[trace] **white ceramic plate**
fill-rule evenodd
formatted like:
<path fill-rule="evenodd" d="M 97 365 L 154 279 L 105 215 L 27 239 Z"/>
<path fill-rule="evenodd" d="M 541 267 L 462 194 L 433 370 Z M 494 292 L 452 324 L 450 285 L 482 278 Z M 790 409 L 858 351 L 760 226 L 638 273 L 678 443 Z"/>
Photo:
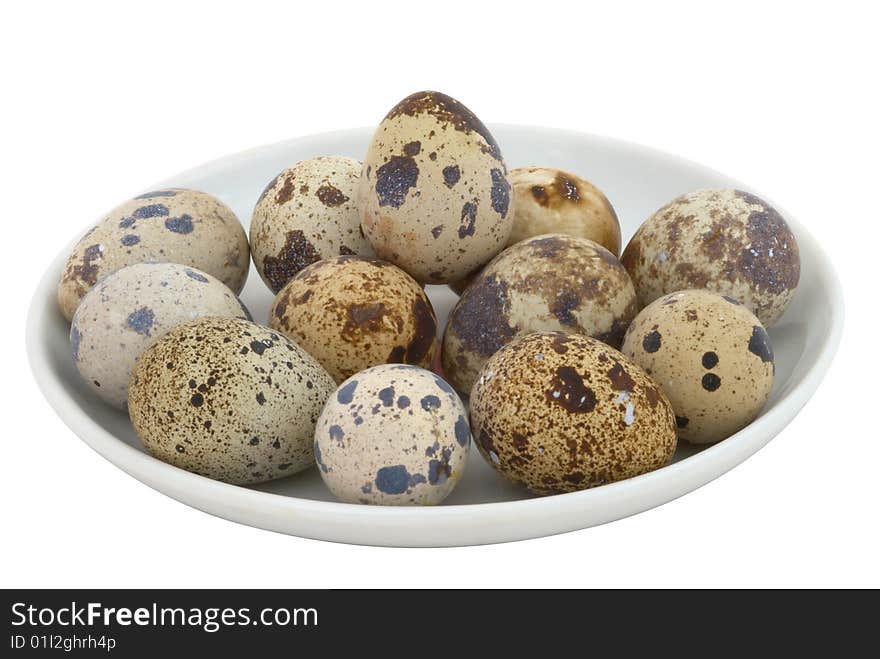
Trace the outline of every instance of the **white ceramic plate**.
<path fill-rule="evenodd" d="M 507 483 L 484 463 L 475 448 L 463 480 L 445 504 L 431 508 L 374 507 L 335 503 L 315 470 L 251 488 L 224 484 L 172 467 L 146 454 L 125 415 L 94 399 L 80 380 L 69 354 L 68 325 L 56 307 L 55 290 L 67 253 L 59 254 L 40 282 L 29 313 L 27 332 L 28 355 L 36 378 L 50 404 L 77 435 L 104 457 L 142 482 L 193 507 L 230 520 L 288 534 L 331 541 L 392 546 L 447 546 L 504 542 L 566 532 L 608 522 L 655 507 L 698 488 L 745 460 L 772 439 L 798 412 L 818 386 L 837 348 L 843 325 L 843 300 L 838 280 L 826 255 L 802 226 L 788 216 L 800 246 L 802 262 L 800 289 L 782 321 L 770 330 L 776 357 L 776 379 L 769 403 L 761 416 L 737 435 L 703 450 L 681 445 L 672 464 L 650 474 L 580 492 L 535 499 Z M 551 129 L 500 125 L 492 128 L 510 166 L 543 165 L 569 170 L 588 178 L 607 194 L 617 210 L 626 240 L 649 214 L 678 194 L 706 186 L 745 186 L 715 171 L 658 151 L 605 138 Z M 370 129 L 356 129 L 296 139 L 232 155 L 170 178 L 151 188 L 177 186 L 201 189 L 222 198 L 246 224 L 259 193 L 278 172 L 305 157 L 332 154 L 362 158 L 371 135 Z M 266 320 L 272 298 L 253 268 L 242 297 L 258 322 Z M 446 287 L 428 287 L 442 327 L 456 298 Z"/>

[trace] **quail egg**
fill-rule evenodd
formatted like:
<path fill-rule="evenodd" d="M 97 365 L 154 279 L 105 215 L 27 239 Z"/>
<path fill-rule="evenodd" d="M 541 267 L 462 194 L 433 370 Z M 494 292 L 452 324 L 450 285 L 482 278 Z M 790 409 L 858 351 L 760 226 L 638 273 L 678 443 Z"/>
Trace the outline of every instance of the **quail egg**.
<path fill-rule="evenodd" d="M 604 194 L 590 182 L 573 174 L 555 169 L 539 167 L 512 169 L 510 175 L 515 200 L 513 228 L 508 244 L 513 244 L 534 236 L 549 233 L 558 233 L 590 239 L 600 244 L 616 257 L 620 254 L 621 238 L 619 222 L 613 207 Z"/>
<path fill-rule="evenodd" d="M 773 325 L 782 315 L 793 297 L 799 281 L 800 263 L 797 240 L 783 217 L 770 205 L 751 193 L 732 189 L 704 189 L 680 196 L 653 214 L 638 230 L 627 246 L 621 259 L 633 280 L 641 307 L 666 294 L 680 290 L 705 288 L 736 299 L 754 313 L 765 327 Z"/>
<path fill-rule="evenodd" d="M 200 191 L 175 188 L 148 192 L 126 202 L 105 215 L 76 245 L 64 268 L 58 288 L 58 303 L 66 319 L 71 320 L 82 298 L 98 281 L 121 267 L 143 262 L 175 262 L 196 268 L 217 278 L 237 294 L 241 292 L 246 279 L 249 265 L 249 249 L 246 234 L 233 212 L 215 197 Z"/>
<path fill-rule="evenodd" d="M 339 255 L 373 256 L 373 252 L 360 227 L 360 214 L 355 202 L 355 193 L 361 169 L 361 162 L 349 158 L 336 156 L 307 159 L 282 172 L 266 187 L 255 206 L 250 227 L 250 243 L 253 260 L 257 270 L 268 287 L 276 294 L 296 273 L 308 265 L 321 259 Z"/>
<path fill-rule="evenodd" d="M 632 477 L 661 467 L 669 462 L 677 445 L 673 409 L 663 393 L 643 370 L 610 346 L 586 336 L 559 332 L 538 332 L 525 335 L 498 351 L 485 365 L 471 393 L 470 410 L 471 429 L 479 451 L 490 465 L 509 479 L 541 495 L 584 489 Z"/>
<path fill-rule="evenodd" d="M 378 259 L 352 256 L 341 256 L 317 262 L 298 273 L 277 295 L 270 313 L 270 326 L 292 339 L 318 360 L 338 382 L 371 366 L 386 363 L 406 363 L 428 368 L 432 362 L 435 349 L 436 319 L 430 301 L 421 287 L 404 271 L 389 263 Z"/>
<path fill-rule="evenodd" d="M 664 296 L 653 302 L 640 312 L 628 330 L 622 351 L 653 377 L 668 397 L 675 411 L 679 437 L 695 444 L 713 443 L 726 438 L 743 428 L 757 416 L 767 401 L 772 387 L 774 372 L 774 356 L 769 336 L 758 318 L 735 300 L 704 290 L 686 290 Z"/>
<path fill-rule="evenodd" d="M 514 195 L 513 211 L 513 229 L 506 245 L 510 246 L 539 234 L 558 233 L 592 240 L 603 246 L 616 257 L 620 254 L 621 236 L 619 223 L 614 209 L 603 193 L 588 181 L 577 176 L 557 169 L 532 167 L 510 170 L 510 177 Z M 474 277 L 468 277 L 463 280 L 449 283 L 450 287 L 460 295 Z"/>
<path fill-rule="evenodd" d="M 451 493 L 461 477 L 467 461 L 471 438 L 466 411 L 460 399 L 446 382 L 431 372 L 407 365 L 379 365 L 366 370 L 345 381 L 329 399 L 319 419 L 315 435 L 315 454 L 322 478 L 334 495 L 343 502 L 390 505 L 433 505 L 441 502 Z"/>
<path fill-rule="evenodd" d="M 236 484 L 258 483 L 290 475 L 314 465 L 313 436 L 321 409 L 336 386 L 329 374 L 299 346 L 274 331 L 241 319 L 213 317 L 195 320 L 170 330 L 143 353 L 134 370 L 129 387 L 128 411 L 138 436 L 152 455 L 170 464 L 218 480 Z"/>
<path fill-rule="evenodd" d="M 615 347 L 619 347 L 626 329 L 637 311 L 635 291 L 626 271 L 610 252 L 591 240 L 559 234 L 548 234 L 531 238 L 506 249 L 479 274 L 459 299 L 451 314 L 444 333 L 441 356 L 444 372 L 458 391 L 468 392 L 487 359 L 503 346 L 518 336 L 533 331 L 568 331 L 592 336 Z"/>
<path fill-rule="evenodd" d="M 248 311 L 227 286 L 207 273 L 183 265 L 171 263 L 142 263 L 121 268 L 97 283 L 85 296 L 75 312 L 70 329 L 71 350 L 74 362 L 82 378 L 99 397 L 117 408 L 126 407 L 129 380 L 133 367 L 143 351 L 173 327 L 202 316 L 219 316 L 251 319 Z"/>
<path fill-rule="evenodd" d="M 509 176 L 499 146 L 483 123 L 463 104 L 443 93 L 426 91 L 413 94 L 396 105 L 378 126 L 364 160 L 358 191 L 361 222 L 366 237 L 379 257 L 395 263 L 421 283 L 446 283 L 461 279 L 477 270 L 506 245 L 512 227 L 513 217 Z"/>

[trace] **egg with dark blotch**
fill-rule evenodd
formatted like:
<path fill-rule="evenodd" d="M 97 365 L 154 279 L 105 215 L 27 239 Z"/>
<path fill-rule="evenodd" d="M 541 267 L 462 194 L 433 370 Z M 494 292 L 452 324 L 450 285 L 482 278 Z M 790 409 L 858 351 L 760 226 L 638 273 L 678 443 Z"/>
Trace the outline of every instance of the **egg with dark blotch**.
<path fill-rule="evenodd" d="M 129 387 L 128 407 L 132 423 L 143 444 L 154 457 L 178 467 L 213 479 L 236 484 L 258 483 L 291 475 L 315 465 L 313 438 L 318 416 L 336 385 L 328 373 L 302 348 L 278 333 L 242 319 L 204 318 L 174 328 L 144 352 L 133 373 Z"/>
<path fill-rule="evenodd" d="M 174 188 L 152 191 L 138 196 L 119 206 L 103 217 L 75 246 L 64 268 L 58 287 L 58 304 L 66 319 L 70 320 L 83 297 L 100 279 L 125 266 L 145 262 L 173 262 L 196 268 L 217 278 L 236 294 L 240 293 L 246 280 L 250 261 L 247 237 L 235 214 L 218 199 L 204 192 L 187 189 Z"/>
<path fill-rule="evenodd" d="M 355 195 L 361 168 L 361 162 L 347 157 L 331 156 L 304 160 L 280 173 L 264 190 L 254 208 L 250 230 L 250 247 L 255 267 L 266 285 L 276 294 L 295 274 L 305 267 L 321 259 L 341 255 L 373 256 L 373 251 L 363 235 Z"/>
<path fill-rule="evenodd" d="M 795 294 L 800 279 L 800 259 L 797 241 L 785 219 L 769 204 L 751 193 L 733 189 L 703 189 L 680 196 L 657 211 L 642 224 L 625 249 L 621 260 L 631 275 L 642 308 L 663 295 L 686 289 L 707 289 L 738 300 L 754 313 L 766 328 L 779 320 Z"/>
<path fill-rule="evenodd" d="M 442 359 L 444 372 L 458 391 L 468 392 L 488 359 L 504 345 L 517 337 L 532 331 L 567 331 L 592 336 L 618 348 L 627 327 L 637 311 L 635 292 L 629 276 L 612 253 L 591 240 L 559 234 L 549 234 L 528 239 L 505 250 L 490 263 L 464 292 L 451 313 L 443 336 Z"/>
<path fill-rule="evenodd" d="M 402 270 L 387 262 L 372 258 L 343 256 L 323 260 L 309 266 L 296 275 L 277 295 L 270 312 L 269 325 L 296 342 L 318 360 L 338 382 L 369 367 L 386 363 L 404 363 L 429 368 L 433 360 L 437 330 L 435 314 L 428 298 L 421 286 Z"/>
<path fill-rule="evenodd" d="M 513 228 L 506 246 L 510 246 L 538 235 L 556 233 L 592 240 L 605 248 L 616 257 L 620 255 L 621 233 L 617 216 L 606 196 L 590 182 L 573 174 L 556 169 L 532 167 L 511 170 L 510 177 L 513 190 Z M 473 280 L 474 276 L 448 284 L 459 296 Z"/>
<path fill-rule="evenodd" d="M 445 283 L 458 280 L 475 272 L 506 245 L 512 228 L 513 214 L 510 180 L 499 146 L 485 125 L 463 104 L 443 93 L 426 91 L 413 94 L 396 105 L 379 124 L 365 156 L 358 192 L 358 202 L 364 234 L 378 256 L 399 266 L 421 283 Z"/>
<path fill-rule="evenodd" d="M 121 268 L 102 280 L 83 298 L 74 315 L 70 330 L 71 349 L 74 362 L 83 379 L 97 396 L 117 408 L 126 407 L 130 375 L 140 355 L 170 329 L 199 317 L 216 316 L 250 319 L 250 314 L 233 292 L 219 280 L 202 271 L 175 263 L 137 264 Z"/>
<path fill-rule="evenodd" d="M 471 430 L 479 451 L 489 464 L 504 476 L 538 494 L 570 492 L 630 478 L 664 466 L 671 460 L 676 446 L 675 423 L 672 408 L 663 393 L 645 372 L 616 350 L 590 337 L 560 332 L 544 332 L 525 335 L 501 349 L 487 362 L 471 392 L 470 407 Z"/>
<path fill-rule="evenodd" d="M 617 215 L 607 197 L 595 186 L 587 180 L 562 170 L 540 167 L 512 169 L 510 175 L 515 200 L 513 228 L 508 244 L 513 244 L 537 235 L 552 233 L 558 233 L 592 240 L 603 246 L 616 257 L 620 255 L 621 233 Z"/>
<path fill-rule="evenodd" d="M 668 397 L 675 411 L 679 438 L 698 444 L 714 443 L 734 434 L 756 418 L 770 395 L 774 377 L 774 355 L 769 335 L 756 316 L 734 300 L 705 290 L 686 290 L 667 295 L 653 302 L 639 313 L 627 332 L 622 351 L 656 380 Z"/>
<path fill-rule="evenodd" d="M 332 493 L 342 502 L 385 505 L 431 505 L 440 503 L 451 493 L 462 476 L 469 453 L 471 436 L 465 407 L 454 391 L 444 380 L 427 370 L 406 365 L 381 365 L 366 370 L 345 381 L 329 399 L 319 419 L 315 434 L 315 454 L 321 476 Z"/>

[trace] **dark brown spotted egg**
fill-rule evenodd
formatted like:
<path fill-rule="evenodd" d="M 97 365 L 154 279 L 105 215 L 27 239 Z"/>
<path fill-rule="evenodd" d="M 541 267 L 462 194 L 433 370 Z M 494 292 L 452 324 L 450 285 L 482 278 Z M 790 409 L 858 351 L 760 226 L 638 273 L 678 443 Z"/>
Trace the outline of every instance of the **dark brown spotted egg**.
<path fill-rule="evenodd" d="M 556 169 L 540 167 L 512 169 L 510 175 L 515 199 L 513 229 L 508 244 L 513 244 L 537 235 L 552 233 L 558 233 L 590 239 L 600 244 L 616 257 L 621 253 L 621 234 L 618 218 L 609 200 L 599 189 L 587 180 L 570 173 Z"/>
<path fill-rule="evenodd" d="M 121 268 L 99 282 L 83 299 L 77 309 L 71 324 L 70 335 L 73 359 L 80 374 L 95 394 L 115 407 L 124 408 L 127 402 L 130 375 L 140 355 L 166 332 L 180 324 L 205 316 L 218 316 L 250 319 L 249 313 L 232 291 L 220 281 L 205 272 L 175 263 L 142 263 Z"/>
<path fill-rule="evenodd" d="M 726 438 L 743 428 L 757 416 L 767 401 L 772 387 L 774 372 L 773 352 L 769 336 L 756 316 L 734 300 L 705 290 L 686 290 L 661 297 L 642 310 L 630 326 L 623 345 L 623 352 L 648 372 L 668 397 L 675 411 L 679 437 L 695 444 L 713 443 Z"/>
<path fill-rule="evenodd" d="M 64 316 L 70 320 L 83 297 L 99 280 L 122 267 L 143 262 L 173 262 L 197 268 L 217 278 L 237 294 L 242 291 L 250 263 L 247 237 L 235 214 L 221 201 L 206 193 L 187 189 L 165 189 L 146 193 L 124 203 L 103 217 L 75 246 L 62 274 L 58 289 L 58 302 Z"/>
<path fill-rule="evenodd" d="M 534 236 L 551 233 L 558 233 L 592 240 L 603 246 L 616 257 L 620 255 L 621 233 L 617 216 L 606 196 L 590 182 L 571 173 L 549 168 L 530 167 L 510 170 L 510 178 L 513 190 L 513 229 L 506 245 L 510 246 Z M 449 283 L 451 288 L 460 295 L 475 277 Z"/>
<path fill-rule="evenodd" d="M 443 337 L 442 360 L 444 372 L 458 391 L 468 392 L 488 359 L 504 345 L 517 337 L 532 331 L 568 331 L 592 336 L 619 348 L 627 327 L 637 311 L 635 291 L 627 273 L 612 253 L 593 241 L 561 234 L 549 234 L 528 239 L 505 250 L 484 269 L 464 292 L 450 315 Z"/>
<path fill-rule="evenodd" d="M 278 293 L 270 312 L 269 325 L 296 342 L 318 360 L 338 382 L 371 366 L 387 363 L 405 363 L 429 368 L 434 355 L 436 334 L 436 317 L 423 288 L 400 268 L 379 259 L 350 256 L 342 256 L 320 261 L 302 270 Z"/>
<path fill-rule="evenodd" d="M 373 256 L 373 252 L 360 227 L 360 216 L 355 199 L 355 193 L 361 170 L 361 162 L 350 158 L 334 156 L 307 159 L 282 172 L 266 187 L 255 206 L 250 227 L 250 241 L 252 257 L 257 270 L 268 287 L 276 294 L 296 274 L 305 267 L 321 259 L 339 255 Z"/>
<path fill-rule="evenodd" d="M 358 195 L 363 230 L 377 255 L 398 265 L 420 282 L 436 284 L 459 280 L 477 270 L 505 246 L 510 235 L 513 219 L 509 176 L 499 146 L 486 127 L 470 110 L 453 98 L 438 92 L 425 91 L 413 94 L 396 105 L 378 126 L 364 160 Z"/>
<path fill-rule="evenodd" d="M 144 352 L 131 377 L 128 404 L 130 416 L 139 437 L 152 455 L 170 464 L 218 480 L 238 484 L 258 483 L 290 475 L 314 465 L 313 436 L 320 411 L 336 385 L 328 373 L 300 347 L 276 332 L 245 320 L 213 317 L 196 320 L 171 330 Z"/>
<path fill-rule="evenodd" d="M 450 494 L 462 476 L 468 457 L 471 437 L 465 408 L 453 389 L 443 380 L 429 371 L 406 365 L 380 365 L 362 372 L 345 381 L 329 399 L 319 419 L 315 434 L 315 455 L 322 478 L 334 495 L 343 502 L 388 505 L 433 505 L 441 502 Z"/>
<path fill-rule="evenodd" d="M 486 363 L 472 391 L 470 405 L 471 430 L 480 452 L 490 465 L 511 480 L 539 494 L 569 492 L 625 479 L 657 469 L 670 462 L 676 446 L 675 423 L 671 405 L 658 387 L 644 371 L 612 347 L 589 337 L 561 332 L 542 332 L 525 335 L 501 349 Z"/>
<path fill-rule="evenodd" d="M 754 313 L 765 326 L 770 327 L 781 317 L 793 297 L 799 282 L 800 262 L 797 241 L 785 220 L 771 205 L 750 193 L 733 189 L 703 189 L 680 196 L 656 212 L 640 227 L 627 246 L 621 259 L 633 279 L 641 307 L 666 294 L 685 289 L 705 288 L 738 300 Z"/>

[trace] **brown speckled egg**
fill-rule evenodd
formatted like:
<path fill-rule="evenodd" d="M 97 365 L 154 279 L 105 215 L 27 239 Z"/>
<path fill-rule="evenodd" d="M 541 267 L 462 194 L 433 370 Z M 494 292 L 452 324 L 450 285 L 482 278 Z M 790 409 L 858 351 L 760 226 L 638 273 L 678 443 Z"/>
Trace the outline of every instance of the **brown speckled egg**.
<path fill-rule="evenodd" d="M 253 260 L 257 270 L 268 287 L 276 294 L 297 273 L 305 267 L 321 259 L 339 255 L 373 256 L 373 252 L 360 227 L 360 215 L 354 199 L 362 163 L 350 158 L 334 156 L 307 159 L 282 172 L 266 187 L 255 206 L 250 227 L 250 243 Z"/>
<path fill-rule="evenodd" d="M 505 246 L 511 231 L 513 216 L 508 174 L 499 146 L 483 123 L 467 108 L 456 100 L 438 92 L 425 91 L 413 94 L 394 107 L 378 126 L 364 160 L 358 195 L 364 233 L 378 256 L 399 266 L 421 283 L 445 283 L 461 279 L 477 270 Z"/>
<path fill-rule="evenodd" d="M 315 434 L 315 454 L 322 478 L 334 495 L 344 502 L 386 505 L 431 505 L 439 503 L 449 495 L 462 476 L 470 449 L 470 433 L 464 406 L 452 388 L 443 380 L 429 371 L 406 365 L 380 365 L 361 372 L 344 382 L 329 399 L 319 419 Z"/>
<path fill-rule="evenodd" d="M 505 250 L 486 267 L 463 293 L 451 314 L 444 333 L 441 355 L 444 371 L 458 391 L 467 393 L 488 358 L 504 345 L 518 336 L 533 331 L 567 331 L 589 335 L 616 347 L 620 346 L 625 331 L 637 311 L 635 291 L 626 271 L 609 251 L 591 240 L 558 234 L 548 234 L 523 241 Z"/>
<path fill-rule="evenodd" d="M 765 405 L 772 387 L 774 372 L 773 353 L 769 336 L 760 322 L 752 313 L 732 299 L 704 290 L 687 290 L 667 295 L 655 301 L 639 313 L 626 334 L 623 352 L 648 372 L 668 397 L 675 411 L 679 437 L 695 444 L 711 443 L 727 438 L 750 423 Z"/>
<path fill-rule="evenodd" d="M 669 463 L 676 446 L 675 423 L 671 405 L 648 375 L 619 352 L 590 337 L 562 332 L 542 332 L 525 335 L 501 349 L 487 362 L 471 392 L 470 410 L 471 430 L 481 454 L 499 473 L 539 494 L 559 493 L 589 488 L 646 473 Z"/>
<path fill-rule="evenodd" d="M 249 313 L 231 290 L 214 277 L 193 268 L 173 263 L 141 263 L 121 268 L 102 280 L 83 298 L 74 315 L 70 330 L 72 356 L 80 374 L 98 396 L 115 407 L 125 408 L 130 375 L 140 354 L 173 327 L 203 316 L 220 316 L 250 319 Z"/>
<path fill-rule="evenodd" d="M 174 328 L 144 352 L 133 373 L 129 389 L 128 410 L 138 436 L 153 456 L 170 464 L 218 480 L 238 484 L 258 483 L 290 475 L 314 465 L 313 435 L 321 409 L 336 385 L 328 373 L 304 350 L 277 332 L 241 319 L 203 318 Z"/>
<path fill-rule="evenodd" d="M 433 358 L 436 335 L 436 318 L 430 302 L 422 288 L 406 273 L 390 263 L 372 258 L 344 256 L 320 261 L 302 270 L 277 295 L 270 313 L 270 326 L 295 341 L 319 361 L 338 382 L 371 366 L 387 363 L 405 363 L 429 368 Z"/>
<path fill-rule="evenodd" d="M 604 194 L 590 182 L 575 175 L 557 169 L 532 167 L 511 170 L 510 175 L 515 199 L 513 229 L 508 244 L 513 244 L 534 236 L 549 233 L 558 233 L 590 239 L 600 244 L 617 257 L 620 253 L 621 235 L 617 214 Z"/>
<path fill-rule="evenodd" d="M 785 220 L 773 207 L 750 193 L 732 189 L 703 189 L 680 196 L 656 212 L 640 227 L 627 246 L 621 260 L 632 277 L 642 308 L 662 295 L 685 289 L 705 288 L 739 300 L 768 328 L 780 318 L 793 297 L 799 281 L 800 263 L 797 241 Z"/>
<path fill-rule="evenodd" d="M 512 206 L 513 229 L 506 245 L 510 246 L 534 236 L 551 233 L 558 233 L 592 240 L 603 246 L 616 257 L 620 254 L 621 234 L 617 215 L 605 195 L 587 180 L 557 169 L 531 167 L 510 170 L 510 178 L 513 189 L 514 202 Z M 473 280 L 473 276 L 448 284 L 459 296 Z"/>
<path fill-rule="evenodd" d="M 121 267 L 143 262 L 174 262 L 194 267 L 217 278 L 237 294 L 241 292 L 246 279 L 249 265 L 249 248 L 246 233 L 231 209 L 211 195 L 200 191 L 175 188 L 148 192 L 124 203 L 103 217 L 76 245 L 64 269 L 58 288 L 58 303 L 65 317 L 70 320 L 83 297 L 98 281 Z"/>

